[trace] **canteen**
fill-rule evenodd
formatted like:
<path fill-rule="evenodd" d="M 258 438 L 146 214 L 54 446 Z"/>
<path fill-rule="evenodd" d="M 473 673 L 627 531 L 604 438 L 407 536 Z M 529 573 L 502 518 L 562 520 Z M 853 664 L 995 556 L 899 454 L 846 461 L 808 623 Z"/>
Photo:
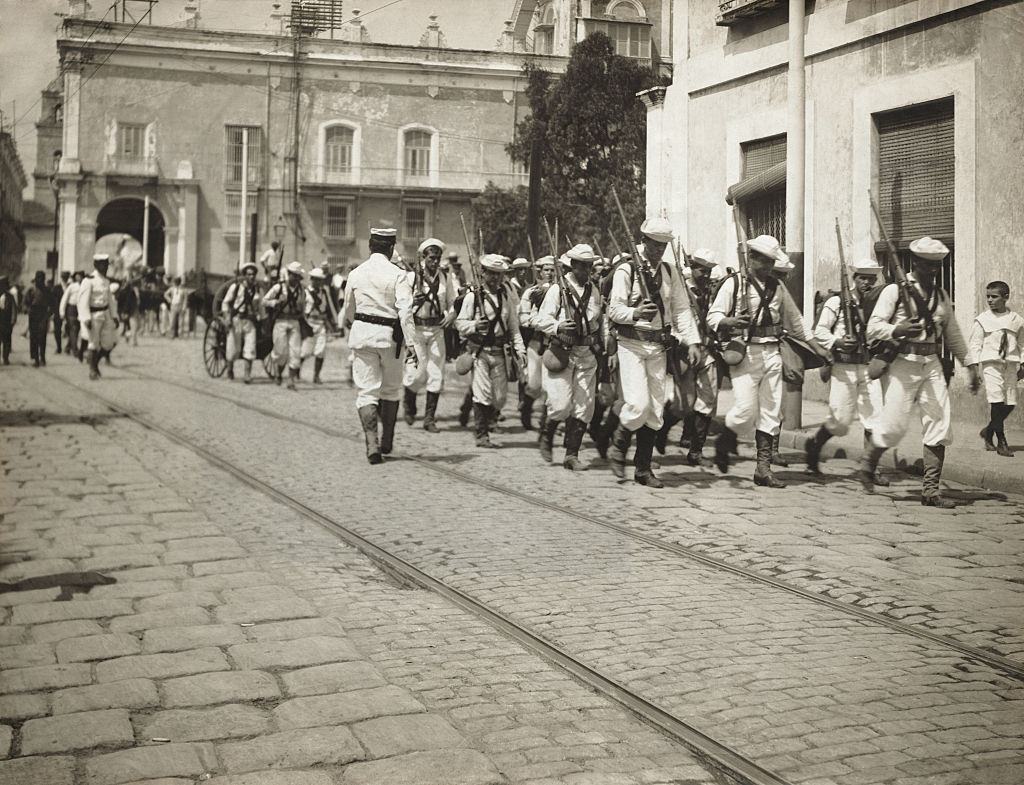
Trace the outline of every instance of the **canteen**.
<path fill-rule="evenodd" d="M 732 338 L 722 351 L 721 354 L 722 361 L 729 366 L 736 366 L 743 360 L 746 355 L 746 346 L 744 342 L 737 338 Z"/>
<path fill-rule="evenodd" d="M 560 341 L 552 340 L 542 356 L 542 361 L 546 369 L 550 372 L 555 373 L 559 373 L 567 368 L 569 361 L 569 353 L 566 347 Z"/>
<path fill-rule="evenodd" d="M 476 356 L 474 352 L 467 349 L 460 354 L 456 360 L 455 365 L 455 370 L 458 375 L 466 375 L 471 371 L 475 362 Z"/>

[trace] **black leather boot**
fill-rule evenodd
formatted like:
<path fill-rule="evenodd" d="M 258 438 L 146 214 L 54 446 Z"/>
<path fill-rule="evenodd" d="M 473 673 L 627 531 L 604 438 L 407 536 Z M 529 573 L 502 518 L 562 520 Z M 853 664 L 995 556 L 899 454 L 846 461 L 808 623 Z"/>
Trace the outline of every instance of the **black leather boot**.
<path fill-rule="evenodd" d="M 922 505 L 937 507 L 943 509 L 951 509 L 957 506 L 955 502 L 942 496 L 940 484 L 941 474 L 944 462 L 945 446 L 941 445 L 932 446 L 924 445 L 923 454 L 924 466 L 922 484 Z"/>
<path fill-rule="evenodd" d="M 539 443 L 539 451 L 542 458 L 546 463 L 553 463 L 553 454 L 552 456 L 554 438 L 560 422 L 551 418 L 547 418 L 544 423 L 540 433 Z"/>
<path fill-rule="evenodd" d="M 654 447 L 660 455 L 665 455 L 669 433 L 674 426 L 680 419 L 670 414 L 666 408 L 663 415 L 663 426 L 655 435 Z"/>
<path fill-rule="evenodd" d="M 785 468 L 789 467 L 789 463 L 781 454 L 779 449 L 780 443 L 781 432 L 772 436 L 772 446 L 771 463 Z"/>
<path fill-rule="evenodd" d="M 393 448 L 393 441 L 399 406 L 399 401 L 381 400 L 380 404 L 381 434 L 380 447 L 382 455 L 387 455 L 391 453 Z"/>
<path fill-rule="evenodd" d="M 730 456 L 735 453 L 737 449 L 738 439 L 736 433 L 727 427 L 723 427 L 723 430 L 716 439 L 715 444 L 715 465 L 722 474 L 727 473 L 730 465 Z"/>
<path fill-rule="evenodd" d="M 587 432 L 596 444 L 601 434 L 604 421 L 605 413 L 607 408 L 599 403 L 595 403 L 594 412 L 587 426 Z"/>
<path fill-rule="evenodd" d="M 378 437 L 378 407 L 375 403 L 359 407 L 358 412 L 364 433 L 367 459 L 370 464 L 380 464 L 383 460 L 381 455 Z"/>
<path fill-rule="evenodd" d="M 472 398 L 472 391 L 470 388 L 464 397 L 459 409 L 458 422 L 463 427 L 467 427 L 469 422 L 470 416 L 473 412 L 474 406 Z"/>
<path fill-rule="evenodd" d="M 822 425 L 814 436 L 805 440 L 805 455 L 807 470 L 809 473 L 817 475 L 821 473 L 820 468 L 821 456 L 822 448 L 833 435 Z"/>
<path fill-rule="evenodd" d="M 703 462 L 703 448 L 707 438 L 711 420 L 710 415 L 697 412 L 693 412 L 690 422 L 689 447 L 686 460 L 690 466 L 700 466 Z"/>
<path fill-rule="evenodd" d="M 884 474 L 876 461 L 876 466 L 873 477 L 873 485 L 881 487 L 887 487 L 891 485 L 890 481 Z M 864 431 L 864 454 L 873 449 L 872 431 L 868 430 Z"/>
<path fill-rule="evenodd" d="M 620 421 L 613 408 L 609 408 L 604 421 L 593 436 L 595 446 L 601 458 L 605 460 L 608 456 L 608 450 L 613 435 Z"/>
<path fill-rule="evenodd" d="M 321 373 L 324 362 L 324 358 L 314 358 L 314 372 L 313 383 L 318 385 L 322 384 Z"/>
<path fill-rule="evenodd" d="M 654 488 L 661 488 L 665 485 L 653 472 L 651 464 L 655 443 L 658 433 L 646 425 L 637 430 L 637 442 L 634 460 L 634 481 L 639 484 Z"/>
<path fill-rule="evenodd" d="M 532 420 L 534 405 L 534 398 L 529 395 L 526 391 L 525 384 L 520 380 L 518 389 L 519 393 L 519 403 L 518 408 L 522 427 L 527 431 L 532 430 L 533 426 Z"/>
<path fill-rule="evenodd" d="M 417 393 L 408 387 L 405 387 L 403 398 L 403 413 L 406 424 L 410 426 L 414 424 L 417 412 Z"/>
<path fill-rule="evenodd" d="M 423 429 L 431 433 L 438 433 L 439 431 L 436 425 L 436 410 L 439 402 L 440 392 L 426 392 L 426 398 Z"/>
<path fill-rule="evenodd" d="M 587 425 L 584 421 L 576 418 L 570 418 L 566 421 L 565 436 L 565 443 L 566 453 L 563 463 L 563 468 L 576 472 L 587 471 L 588 467 L 579 460 L 579 452 Z"/>
<path fill-rule="evenodd" d="M 867 449 L 862 453 L 855 476 L 866 493 L 873 493 L 876 482 L 876 475 L 878 471 L 878 464 L 886 448 L 875 446 L 872 441 L 868 441 Z"/>
<path fill-rule="evenodd" d="M 755 431 L 756 453 L 756 467 L 753 477 L 753 481 L 757 486 L 776 488 L 785 488 L 786 484 L 775 477 L 771 469 L 774 444 L 773 436 L 765 431 Z"/>
<path fill-rule="evenodd" d="M 619 479 L 625 479 L 625 471 L 626 455 L 629 449 L 633 436 L 632 432 L 625 428 L 620 422 L 617 426 L 612 436 L 610 449 L 608 451 L 608 456 L 611 466 L 612 473 Z"/>
<path fill-rule="evenodd" d="M 495 446 L 490 440 L 489 434 L 493 415 L 493 410 L 491 406 L 484 404 L 473 402 L 473 408 L 475 431 L 475 442 L 477 447 L 486 448 L 490 448 Z"/>

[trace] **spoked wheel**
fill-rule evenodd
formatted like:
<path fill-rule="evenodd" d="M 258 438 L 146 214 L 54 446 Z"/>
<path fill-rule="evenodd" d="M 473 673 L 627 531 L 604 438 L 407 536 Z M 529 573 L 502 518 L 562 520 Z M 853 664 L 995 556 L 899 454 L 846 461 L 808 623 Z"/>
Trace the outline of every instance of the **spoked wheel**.
<path fill-rule="evenodd" d="M 227 328 L 221 320 L 215 318 L 206 327 L 203 340 L 203 357 L 206 370 L 211 377 L 217 378 L 223 375 L 227 369 L 228 363 L 226 356 L 226 350 Z"/>

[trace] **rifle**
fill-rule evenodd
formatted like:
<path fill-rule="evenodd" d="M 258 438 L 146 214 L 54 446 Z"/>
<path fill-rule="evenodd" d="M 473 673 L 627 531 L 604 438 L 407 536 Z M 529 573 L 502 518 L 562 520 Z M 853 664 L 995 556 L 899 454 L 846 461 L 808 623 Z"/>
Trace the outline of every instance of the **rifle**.
<path fill-rule="evenodd" d="M 837 219 L 835 220 L 835 228 L 840 266 L 840 297 L 844 327 L 845 336 L 856 338 L 859 353 L 866 347 L 866 337 L 864 329 L 863 319 L 858 320 L 854 319 L 852 294 L 846 267 L 841 230 Z"/>
<path fill-rule="evenodd" d="M 527 242 L 531 265 L 530 278 L 533 285 L 537 284 L 537 280 L 536 263 L 537 259 L 531 238 L 528 233 L 527 238 Z"/>
<path fill-rule="evenodd" d="M 749 262 L 747 238 L 738 216 L 738 209 L 734 204 L 732 213 L 739 249 L 739 254 L 738 258 L 739 268 L 735 289 L 736 301 L 736 316 L 740 318 L 749 318 L 749 297 L 748 290 Z M 733 335 L 722 352 L 723 363 L 731 366 L 738 365 L 746 355 L 746 346 L 749 341 L 751 327 L 748 327 L 744 334 Z"/>
<path fill-rule="evenodd" d="M 708 337 L 706 333 L 706 325 L 692 291 L 686 281 L 681 262 L 685 260 L 692 270 L 692 261 L 681 241 L 677 240 L 673 245 L 673 249 L 678 274 L 686 295 L 696 323 L 702 346 L 708 346 Z"/>
<path fill-rule="evenodd" d="M 926 334 L 931 333 L 938 342 L 940 337 L 932 315 L 916 286 L 911 285 L 899 261 L 898 252 L 894 243 L 888 236 L 872 193 L 869 188 L 868 194 L 872 211 L 889 252 L 889 268 L 898 287 L 900 303 L 909 319 L 919 318 L 924 321 Z M 869 366 L 869 376 L 873 379 L 879 378 L 899 353 L 900 341 L 880 342 Z M 951 358 L 947 358 L 943 350 L 939 355 L 943 373 L 947 386 L 954 374 L 954 366 Z M 939 283 L 936 297 L 941 299 L 942 289 Z"/>
<path fill-rule="evenodd" d="M 460 212 L 460 220 L 467 249 L 469 278 L 473 278 L 469 288 L 474 296 L 474 317 L 483 314 L 481 301 L 483 284 L 482 271 L 477 270 L 472 247 L 463 213 Z M 465 340 L 465 348 L 456 361 L 456 372 L 463 376 L 471 370 L 482 348 L 482 344 L 473 337 L 475 333 Z"/>
<path fill-rule="evenodd" d="M 643 300 L 651 302 L 654 302 L 651 296 L 642 265 L 642 260 L 637 258 L 638 254 L 631 252 L 630 256 L 634 258 L 637 271 L 640 273 L 638 277 Z M 626 216 L 614 186 L 611 190 L 627 238 L 632 236 Z M 621 247 L 618 252 L 621 254 Z"/>
<path fill-rule="evenodd" d="M 558 258 L 557 245 L 557 217 L 556 221 L 556 234 L 552 233 L 546 216 L 543 223 L 549 240 L 549 249 L 555 260 L 554 264 L 556 280 L 554 284 L 559 287 L 560 310 L 565 314 L 565 318 L 575 324 L 575 320 L 571 309 L 562 265 Z M 569 356 L 568 347 L 562 342 L 557 334 L 549 340 L 542 358 L 545 366 L 550 372 L 557 373 L 562 371 L 568 366 Z"/>

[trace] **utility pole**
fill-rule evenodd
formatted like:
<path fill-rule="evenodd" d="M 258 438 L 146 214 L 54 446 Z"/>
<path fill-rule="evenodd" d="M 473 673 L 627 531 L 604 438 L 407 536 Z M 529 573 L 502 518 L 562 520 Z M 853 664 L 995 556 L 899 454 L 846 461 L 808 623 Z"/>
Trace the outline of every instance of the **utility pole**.
<path fill-rule="evenodd" d="M 248 128 L 242 127 L 242 139 L 241 162 L 242 166 L 241 187 L 241 203 L 239 213 L 239 249 L 237 270 L 241 273 L 241 268 L 245 261 L 247 222 L 248 173 Z"/>
<path fill-rule="evenodd" d="M 789 54 L 787 85 L 788 112 L 786 174 L 786 251 L 795 268 L 790 275 L 790 290 L 799 309 L 803 313 L 805 272 L 804 253 L 805 152 L 805 59 L 804 26 L 805 0 L 789 0 L 788 30 Z M 793 429 L 802 427 L 802 400 L 800 388 L 788 385 L 784 401 L 784 417 L 787 428 Z"/>
<path fill-rule="evenodd" d="M 293 7 L 292 27 L 293 39 L 293 79 L 294 99 L 292 153 L 292 178 L 291 182 L 292 198 L 293 224 L 295 236 L 295 259 L 300 260 L 302 255 L 300 246 L 303 240 L 301 226 L 299 191 L 300 149 L 301 75 L 301 51 L 302 19 L 301 15 L 296 15 Z"/>

